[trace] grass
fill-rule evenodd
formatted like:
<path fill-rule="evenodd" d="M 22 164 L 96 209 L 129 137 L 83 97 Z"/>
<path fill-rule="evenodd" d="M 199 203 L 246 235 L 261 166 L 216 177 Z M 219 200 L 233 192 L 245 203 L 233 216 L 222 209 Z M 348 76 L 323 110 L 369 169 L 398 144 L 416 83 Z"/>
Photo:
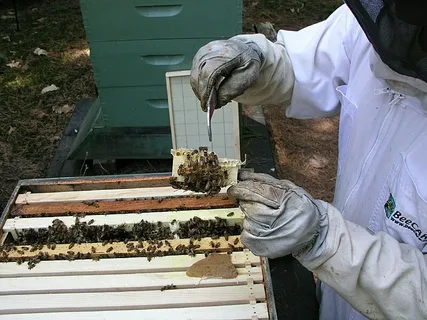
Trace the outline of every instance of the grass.
<path fill-rule="evenodd" d="M 62 133 L 72 113 L 60 113 L 53 111 L 66 105 L 72 106 L 82 98 L 95 95 L 95 88 L 79 4 L 77 0 L 46 1 L 30 1 L 34 4 L 19 9 L 20 32 L 16 30 L 13 10 L 6 8 L 0 9 L 0 118 L 2 122 L 0 129 L 0 175 L 2 182 L 0 186 L 0 210 L 5 203 L 19 179 L 44 177 Z M 41 89 L 54 83 L 60 89 L 41 95 Z M 32 52 L 37 48 L 45 49 L 49 55 L 38 56 Z M 5 64 L 14 61 L 21 65 L 17 68 L 9 68 Z"/>

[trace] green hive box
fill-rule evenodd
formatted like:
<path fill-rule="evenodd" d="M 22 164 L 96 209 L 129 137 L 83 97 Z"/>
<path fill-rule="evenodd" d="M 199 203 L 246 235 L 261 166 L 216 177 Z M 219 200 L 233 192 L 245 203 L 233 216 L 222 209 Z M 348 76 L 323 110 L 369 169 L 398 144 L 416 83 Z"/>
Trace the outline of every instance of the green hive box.
<path fill-rule="evenodd" d="M 190 70 L 194 55 L 201 46 L 215 39 L 227 39 L 242 32 L 242 0 L 80 0 L 81 8 L 96 83 L 98 90 L 98 98 L 89 111 L 82 125 L 68 158 L 73 159 L 130 159 L 171 158 L 170 151 L 172 146 L 165 76 L 166 71 Z"/>

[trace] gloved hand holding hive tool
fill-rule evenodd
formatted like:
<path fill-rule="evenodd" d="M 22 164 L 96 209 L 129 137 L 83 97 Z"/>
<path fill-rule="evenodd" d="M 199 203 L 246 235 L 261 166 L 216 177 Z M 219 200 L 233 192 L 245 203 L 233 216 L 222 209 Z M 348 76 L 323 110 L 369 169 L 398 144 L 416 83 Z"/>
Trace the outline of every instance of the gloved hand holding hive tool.
<path fill-rule="evenodd" d="M 267 175 L 241 172 L 239 182 L 228 190 L 229 195 L 238 199 L 245 216 L 243 223 L 242 243 L 257 255 L 274 258 L 292 254 L 303 266 L 317 274 L 320 303 L 320 320 L 399 319 L 427 319 L 427 173 L 425 161 L 427 155 L 427 0 L 375 0 L 369 1 L 347 0 L 328 19 L 298 31 L 279 30 L 275 44 L 261 34 L 239 35 L 227 40 L 215 41 L 200 48 L 193 61 L 190 83 L 204 110 L 213 87 L 217 90 L 217 109 L 233 100 L 246 105 L 281 105 L 287 117 L 302 119 L 322 118 L 340 113 L 338 170 L 333 204 L 316 199 L 290 181 L 275 179 Z"/>

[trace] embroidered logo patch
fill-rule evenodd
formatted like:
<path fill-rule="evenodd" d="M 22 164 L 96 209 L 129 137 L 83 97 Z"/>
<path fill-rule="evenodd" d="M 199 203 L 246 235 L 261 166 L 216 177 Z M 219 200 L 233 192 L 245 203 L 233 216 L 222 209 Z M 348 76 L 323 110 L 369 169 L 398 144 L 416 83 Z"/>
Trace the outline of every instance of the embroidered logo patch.
<path fill-rule="evenodd" d="M 395 224 L 404 228 L 410 229 L 421 242 L 427 242 L 427 233 L 422 232 L 418 224 L 412 220 L 404 216 L 400 211 L 396 210 L 396 203 L 394 198 L 391 192 L 387 201 L 384 205 L 385 214 L 387 218 Z"/>
<path fill-rule="evenodd" d="M 390 217 L 393 213 L 395 211 L 396 205 L 395 201 L 391 193 L 390 194 L 389 199 L 387 201 L 384 206 L 387 219 L 388 218 L 390 218 Z"/>

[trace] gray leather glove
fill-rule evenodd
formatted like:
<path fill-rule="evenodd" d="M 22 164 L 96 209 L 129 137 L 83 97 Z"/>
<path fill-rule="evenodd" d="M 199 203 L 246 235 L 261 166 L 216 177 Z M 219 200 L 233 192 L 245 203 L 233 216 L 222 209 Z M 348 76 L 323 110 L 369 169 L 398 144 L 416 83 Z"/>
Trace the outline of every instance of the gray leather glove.
<path fill-rule="evenodd" d="M 190 82 L 192 88 L 195 94 L 201 102 L 201 109 L 206 112 L 206 104 L 210 93 L 213 88 L 217 88 L 217 102 L 216 109 L 220 108 L 228 103 L 232 100 L 245 92 L 245 90 L 257 82 L 259 78 L 260 68 L 263 60 L 261 50 L 254 42 L 236 36 L 228 40 L 221 40 L 213 41 L 200 48 L 194 57 L 191 71 Z"/>
<path fill-rule="evenodd" d="M 320 232 L 324 233 L 327 228 L 327 218 L 322 201 L 315 200 L 301 188 L 289 181 L 276 179 L 266 174 L 259 174 L 247 172 L 241 172 L 239 176 L 240 182 L 228 189 L 228 195 L 238 200 L 242 211 L 245 215 L 241 237 L 242 243 L 255 254 L 264 257 L 275 258 L 291 254 L 295 256 L 308 252 L 317 238 Z"/>

